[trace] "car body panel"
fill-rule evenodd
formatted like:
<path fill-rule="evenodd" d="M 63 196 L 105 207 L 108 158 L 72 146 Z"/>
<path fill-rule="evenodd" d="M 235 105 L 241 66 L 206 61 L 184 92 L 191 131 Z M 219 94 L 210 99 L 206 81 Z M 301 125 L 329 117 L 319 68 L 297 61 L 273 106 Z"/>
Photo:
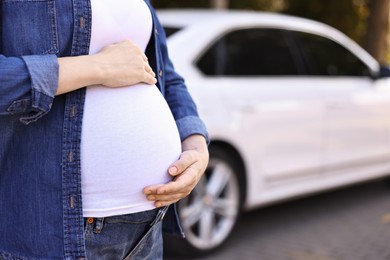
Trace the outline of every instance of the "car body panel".
<path fill-rule="evenodd" d="M 168 38 L 170 55 L 178 72 L 183 75 L 196 102 L 201 116 L 209 129 L 211 141 L 223 141 L 235 148 L 245 163 L 247 188 L 244 208 L 249 209 L 278 201 L 371 179 L 390 175 L 390 85 L 388 79 L 376 80 L 380 66 L 369 54 L 342 33 L 326 25 L 314 21 L 282 15 L 253 12 L 216 12 L 191 10 L 185 11 L 159 10 L 159 16 L 164 26 L 171 27 L 186 27 Z M 243 77 L 221 76 L 207 76 L 195 65 L 201 55 L 223 35 L 238 28 L 275 28 L 308 33 L 322 36 L 332 40 L 343 46 L 364 63 L 370 71 L 371 76 L 360 77 L 304 76 L 259 76 Z"/>

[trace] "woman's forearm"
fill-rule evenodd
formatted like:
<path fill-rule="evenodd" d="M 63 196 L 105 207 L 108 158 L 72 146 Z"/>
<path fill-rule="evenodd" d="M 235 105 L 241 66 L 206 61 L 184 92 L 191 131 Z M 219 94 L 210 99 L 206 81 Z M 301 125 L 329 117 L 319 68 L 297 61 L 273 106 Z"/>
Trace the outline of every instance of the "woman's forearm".
<path fill-rule="evenodd" d="M 131 41 L 124 41 L 119 43 L 110 45 L 105 47 L 98 54 L 70 57 L 58 58 L 59 68 L 59 75 L 57 95 L 73 91 L 86 86 L 97 85 L 102 85 L 113 88 L 133 85 L 139 83 L 143 82 L 147 84 L 155 84 L 156 80 L 155 75 L 148 63 L 148 60 L 144 53 Z"/>

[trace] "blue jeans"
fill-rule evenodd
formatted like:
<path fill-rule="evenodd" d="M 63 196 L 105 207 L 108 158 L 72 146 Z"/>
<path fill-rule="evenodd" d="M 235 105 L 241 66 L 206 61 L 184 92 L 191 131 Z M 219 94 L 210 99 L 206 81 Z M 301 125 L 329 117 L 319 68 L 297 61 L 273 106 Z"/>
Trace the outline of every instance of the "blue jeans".
<path fill-rule="evenodd" d="M 138 259 L 142 260 L 149 259 L 162 259 L 163 250 L 162 247 L 162 223 L 161 221 L 165 214 L 167 207 L 163 208 L 131 214 L 103 218 L 85 218 L 85 232 L 86 254 L 88 260 L 129 260 Z"/>

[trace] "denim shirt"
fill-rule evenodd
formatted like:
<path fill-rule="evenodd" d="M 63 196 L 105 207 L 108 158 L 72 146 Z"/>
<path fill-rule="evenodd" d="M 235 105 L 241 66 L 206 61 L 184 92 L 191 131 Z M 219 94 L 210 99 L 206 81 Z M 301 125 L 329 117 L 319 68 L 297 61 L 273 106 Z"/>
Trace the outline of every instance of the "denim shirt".
<path fill-rule="evenodd" d="M 89 0 L 3 0 L 0 5 L 0 258 L 11 259 L 85 259 L 80 173 L 80 138 L 86 88 L 55 97 L 58 84 L 58 64 L 57 57 L 83 55 L 88 54 L 91 34 L 91 9 Z M 154 30 L 146 52 L 151 65 L 158 76 L 158 86 L 171 109 L 177 124 L 182 140 L 193 134 L 201 134 L 207 138 L 206 128 L 198 116 L 196 107 L 188 92 L 183 80 L 175 71 L 168 57 L 164 32 L 156 17 L 154 10 L 150 6 L 153 17 Z M 176 212 L 172 206 L 164 220 L 164 231 L 181 233 Z"/>

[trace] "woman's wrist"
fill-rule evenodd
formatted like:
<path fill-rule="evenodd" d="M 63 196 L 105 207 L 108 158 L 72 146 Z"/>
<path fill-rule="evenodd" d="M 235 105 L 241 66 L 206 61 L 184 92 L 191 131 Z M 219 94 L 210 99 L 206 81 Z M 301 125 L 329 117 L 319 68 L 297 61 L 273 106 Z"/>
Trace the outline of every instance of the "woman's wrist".
<path fill-rule="evenodd" d="M 59 80 L 58 84 L 57 95 L 58 95 L 73 91 L 86 86 L 101 84 L 103 76 L 102 69 L 97 61 L 98 57 L 95 55 L 83 55 L 85 56 L 68 57 L 58 58 L 59 68 Z"/>

